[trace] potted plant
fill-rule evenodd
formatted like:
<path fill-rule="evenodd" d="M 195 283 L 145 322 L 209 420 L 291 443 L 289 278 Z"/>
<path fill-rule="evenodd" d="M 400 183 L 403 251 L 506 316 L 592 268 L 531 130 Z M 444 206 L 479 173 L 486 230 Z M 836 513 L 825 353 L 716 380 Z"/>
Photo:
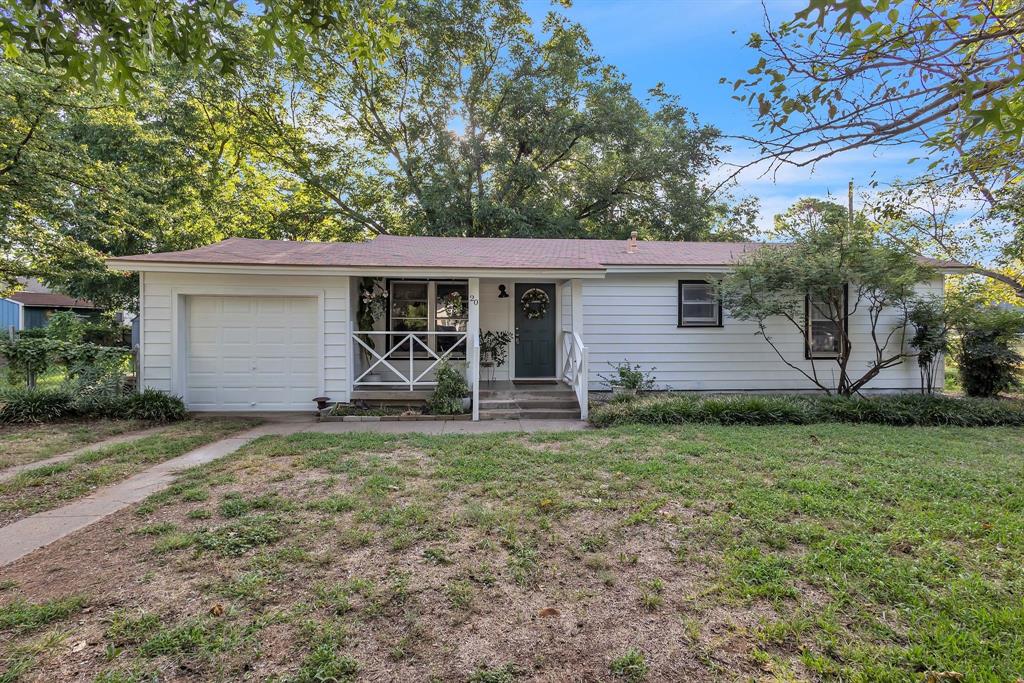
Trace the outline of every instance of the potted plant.
<path fill-rule="evenodd" d="M 609 375 L 599 374 L 599 378 L 611 387 L 613 394 L 636 395 L 641 392 L 655 390 L 655 379 L 652 373 L 656 368 L 652 367 L 650 371 L 644 371 L 639 364 L 631 364 L 627 360 L 621 363 L 609 362 L 614 372 Z"/>
<path fill-rule="evenodd" d="M 507 361 L 508 352 L 507 354 L 508 347 L 512 340 L 512 336 L 510 332 L 506 331 L 484 331 L 480 336 L 481 362 L 492 362 L 495 367 L 502 367 Z"/>

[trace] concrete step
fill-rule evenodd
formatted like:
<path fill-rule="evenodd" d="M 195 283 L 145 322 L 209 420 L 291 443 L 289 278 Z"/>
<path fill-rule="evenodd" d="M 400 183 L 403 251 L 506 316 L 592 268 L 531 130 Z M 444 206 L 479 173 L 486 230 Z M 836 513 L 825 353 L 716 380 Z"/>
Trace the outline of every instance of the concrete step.
<path fill-rule="evenodd" d="M 575 395 L 570 397 L 528 399 L 510 400 L 481 399 L 480 404 L 481 409 L 494 409 L 539 408 L 576 408 L 578 405 Z"/>
<path fill-rule="evenodd" d="M 519 412 L 519 419 L 580 419 L 580 412 L 578 408 L 566 409 L 521 409 Z"/>
<path fill-rule="evenodd" d="M 510 410 L 480 410 L 480 420 L 504 420 L 527 419 L 580 419 L 580 412 L 577 407 L 576 409 L 532 409 Z"/>

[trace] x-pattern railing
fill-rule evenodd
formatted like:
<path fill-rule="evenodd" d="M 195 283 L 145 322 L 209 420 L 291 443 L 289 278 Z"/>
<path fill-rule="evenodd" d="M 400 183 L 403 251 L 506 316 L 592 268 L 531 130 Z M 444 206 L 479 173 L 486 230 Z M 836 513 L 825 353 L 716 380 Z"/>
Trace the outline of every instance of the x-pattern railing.
<path fill-rule="evenodd" d="M 425 377 L 467 340 L 467 333 L 447 331 L 419 331 L 413 332 L 375 331 L 352 331 L 352 337 L 370 356 L 371 364 L 352 382 L 356 386 L 408 386 L 411 392 L 417 386 L 436 386 L 436 381 L 423 381 Z M 386 345 L 388 338 L 399 338 L 398 342 L 392 344 L 382 355 L 362 337 L 383 336 Z M 399 381 L 365 381 L 363 380 L 381 365 L 398 377 Z M 420 337 L 442 336 L 451 342 L 449 347 L 440 353 L 435 350 Z M 397 367 L 403 360 L 392 355 L 396 352 L 408 352 L 408 373 L 404 372 Z M 429 366 L 417 373 L 415 361 L 432 360 Z M 417 356 L 418 348 L 426 352 L 426 356 L 421 355 Z"/>

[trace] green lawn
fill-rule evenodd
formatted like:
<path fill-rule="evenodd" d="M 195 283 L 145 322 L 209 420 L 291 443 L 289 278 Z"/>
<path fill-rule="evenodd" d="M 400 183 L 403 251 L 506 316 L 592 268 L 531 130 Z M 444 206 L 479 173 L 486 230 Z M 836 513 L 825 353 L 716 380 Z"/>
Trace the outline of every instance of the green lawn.
<path fill-rule="evenodd" d="M 1024 435 L 1021 430 L 817 425 L 810 426 L 629 428 L 571 433 L 434 437 L 362 434 L 263 438 L 224 460 L 187 472 L 173 488 L 96 527 L 85 537 L 46 548 L 9 571 L 0 606 L 0 649 L 27 680 L 41 672 L 99 680 L 416 680 L 473 681 L 560 680 L 754 680 L 923 681 L 930 672 L 956 672 L 967 681 L 1013 681 L 1024 675 Z M 104 560 L 69 568 L 85 551 Z"/>
<path fill-rule="evenodd" d="M 0 470 L 17 465 L 26 464 L 65 453 L 116 435 L 145 428 L 147 424 L 139 421 L 125 420 L 92 419 L 68 421 L 57 424 L 33 425 L 8 425 L 0 426 Z"/>
<path fill-rule="evenodd" d="M 64 461 L 23 470 L 10 479 L 0 482 L 0 527 L 26 516 L 50 509 L 87 495 L 99 488 L 124 479 L 157 463 L 176 457 L 207 443 L 215 441 L 255 424 L 252 420 L 237 418 L 195 419 L 162 427 L 157 433 L 134 440 L 84 452 Z M 49 434 L 39 439 L 27 439 L 23 443 L 61 443 L 70 432 L 57 432 L 63 425 L 48 425 Z"/>

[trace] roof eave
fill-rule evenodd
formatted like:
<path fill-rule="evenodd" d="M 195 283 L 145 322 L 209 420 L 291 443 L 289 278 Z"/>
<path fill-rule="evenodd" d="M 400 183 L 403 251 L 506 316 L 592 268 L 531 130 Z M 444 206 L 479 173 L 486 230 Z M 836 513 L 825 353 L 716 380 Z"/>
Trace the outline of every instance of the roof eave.
<path fill-rule="evenodd" d="M 124 258 L 106 259 L 107 266 L 115 270 L 137 272 L 284 275 L 321 276 L 448 277 L 534 277 L 539 276 L 565 278 L 603 278 L 606 273 L 603 267 L 582 269 L 576 268 L 450 268 L 403 266 L 330 266 L 308 265 L 201 263 L 143 260 L 135 260 Z"/>

